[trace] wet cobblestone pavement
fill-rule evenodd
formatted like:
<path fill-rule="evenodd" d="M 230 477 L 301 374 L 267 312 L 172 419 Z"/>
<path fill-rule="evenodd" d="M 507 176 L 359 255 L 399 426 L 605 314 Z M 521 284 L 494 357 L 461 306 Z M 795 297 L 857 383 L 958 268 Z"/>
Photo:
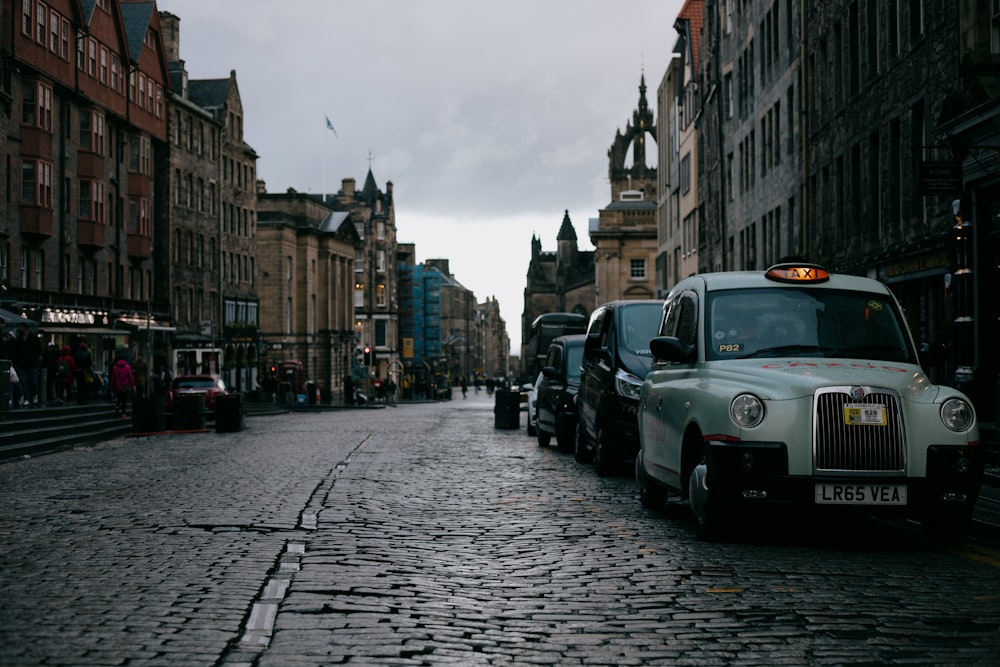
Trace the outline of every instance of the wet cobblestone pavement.
<path fill-rule="evenodd" d="M 225 667 L 323 665 L 690 665 L 995 664 L 1000 653 L 1000 550 L 973 540 L 953 549 L 931 549 L 909 525 L 873 522 L 843 526 L 775 526 L 766 536 L 715 545 L 698 542 L 679 507 L 655 514 L 642 508 L 629 475 L 599 478 L 588 468 L 516 431 L 494 429 L 493 399 L 484 393 L 460 401 L 369 410 L 304 413 L 251 419 L 246 431 L 129 439 L 0 465 L 0 498 L 9 510 L 0 526 L 0 665 L 217 665 Z"/>

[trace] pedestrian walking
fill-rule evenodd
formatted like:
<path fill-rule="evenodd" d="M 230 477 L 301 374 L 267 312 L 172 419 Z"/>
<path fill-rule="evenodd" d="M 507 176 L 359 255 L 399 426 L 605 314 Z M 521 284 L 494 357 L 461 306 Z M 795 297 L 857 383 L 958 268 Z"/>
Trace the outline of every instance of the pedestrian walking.
<path fill-rule="evenodd" d="M 20 322 L 17 328 L 17 333 L 14 340 L 13 364 L 20 379 L 22 392 L 21 405 L 26 407 L 37 406 L 38 397 L 37 384 L 37 373 L 42 351 L 40 340 L 36 334 L 31 332 L 26 322 Z"/>
<path fill-rule="evenodd" d="M 56 363 L 55 377 L 56 393 L 56 404 L 62 404 L 70 402 L 71 389 L 75 379 L 76 370 L 74 358 L 71 349 L 68 345 L 63 345 Z"/>
<path fill-rule="evenodd" d="M 88 403 L 91 395 L 92 386 L 94 381 L 93 370 L 93 358 L 86 341 L 81 340 L 74 355 L 76 366 L 77 401 L 80 405 Z"/>
<path fill-rule="evenodd" d="M 116 410 L 117 414 L 122 418 L 126 417 L 127 402 L 128 394 L 135 390 L 135 382 L 133 372 L 131 367 L 125 359 L 123 354 L 119 353 L 112 367 L 110 374 L 109 386 L 115 398 Z"/>
<path fill-rule="evenodd" d="M 459 381 L 462 393 L 463 400 L 467 399 L 468 387 L 467 383 L 463 375 Z"/>

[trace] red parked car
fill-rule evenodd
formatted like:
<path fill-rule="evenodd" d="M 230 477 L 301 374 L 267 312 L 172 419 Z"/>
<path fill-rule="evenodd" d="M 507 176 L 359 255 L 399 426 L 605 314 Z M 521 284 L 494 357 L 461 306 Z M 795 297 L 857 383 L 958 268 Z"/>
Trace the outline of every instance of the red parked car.
<path fill-rule="evenodd" d="M 174 403 L 183 395 L 203 395 L 206 409 L 213 410 L 216 396 L 227 394 L 227 389 L 223 380 L 218 376 L 207 374 L 199 375 L 181 375 L 174 378 L 171 383 L 166 395 L 165 407 L 168 412 L 172 412 Z"/>

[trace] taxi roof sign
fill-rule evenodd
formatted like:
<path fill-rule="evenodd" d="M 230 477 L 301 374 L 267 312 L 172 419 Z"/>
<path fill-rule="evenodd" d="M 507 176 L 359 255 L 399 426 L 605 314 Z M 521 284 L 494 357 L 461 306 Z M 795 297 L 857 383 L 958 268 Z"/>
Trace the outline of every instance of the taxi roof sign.
<path fill-rule="evenodd" d="M 768 279 L 780 282 L 795 283 L 819 283 L 828 281 L 830 277 L 829 271 L 823 267 L 815 264 L 797 263 L 787 263 L 773 266 L 766 271 L 765 275 Z"/>

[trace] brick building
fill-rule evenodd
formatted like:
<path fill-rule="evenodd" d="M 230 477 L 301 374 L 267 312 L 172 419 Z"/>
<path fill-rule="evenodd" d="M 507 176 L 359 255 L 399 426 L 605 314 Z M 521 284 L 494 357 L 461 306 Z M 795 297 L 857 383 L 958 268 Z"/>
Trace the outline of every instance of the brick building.
<path fill-rule="evenodd" d="M 46 3 L 4 2 L 2 27 L 3 97 L 5 110 L 4 177 L 0 183 L 0 271 L 5 306 L 40 323 L 46 337 L 62 344 L 83 336 L 97 352 L 96 364 L 107 365 L 115 349 L 133 353 L 140 348 L 160 364 L 167 362 L 167 337 L 135 335 L 170 320 L 163 276 L 166 258 L 153 253 L 154 230 L 166 226 L 167 96 L 170 87 L 158 16 L 153 3 L 106 0 L 78 2 L 54 0 Z"/>

